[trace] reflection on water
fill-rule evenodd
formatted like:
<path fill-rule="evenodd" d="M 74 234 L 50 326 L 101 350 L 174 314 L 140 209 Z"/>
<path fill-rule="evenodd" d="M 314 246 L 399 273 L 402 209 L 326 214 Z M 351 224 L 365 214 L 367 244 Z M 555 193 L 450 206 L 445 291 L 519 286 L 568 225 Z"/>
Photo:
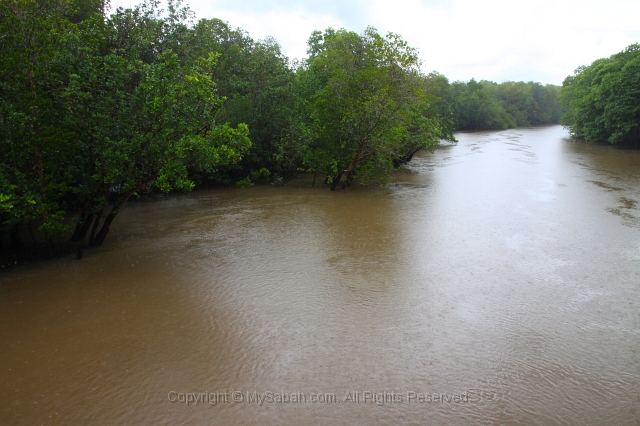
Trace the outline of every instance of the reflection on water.
<path fill-rule="evenodd" d="M 569 141 L 561 126 L 548 127 L 458 134 L 459 143 L 419 156 L 384 189 L 357 188 L 331 193 L 302 179 L 284 188 L 262 187 L 240 190 L 206 191 L 127 205 L 103 248 L 88 252 L 80 262 L 68 258 L 15 269 L 0 277 L 0 424 L 345 424 L 532 424 L 636 424 L 640 419 L 640 267 L 640 153 Z M 229 403 L 189 405 L 169 402 L 168 392 L 289 392 L 335 394 L 339 403 Z M 407 392 L 453 394 L 470 393 L 469 403 L 408 403 Z M 347 392 L 394 392 L 405 396 L 402 403 L 342 402 Z"/>

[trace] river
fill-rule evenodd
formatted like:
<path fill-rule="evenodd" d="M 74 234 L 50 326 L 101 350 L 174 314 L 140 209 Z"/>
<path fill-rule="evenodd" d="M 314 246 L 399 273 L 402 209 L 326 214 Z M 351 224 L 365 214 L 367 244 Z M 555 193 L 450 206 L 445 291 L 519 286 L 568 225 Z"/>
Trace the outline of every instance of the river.
<path fill-rule="evenodd" d="M 284 187 L 259 186 L 247 189 L 208 190 L 129 203 L 115 222 L 103 247 L 89 251 L 78 261 L 71 256 L 11 269 L 0 274 L 0 424 L 133 424 L 148 425 L 315 424 L 319 425 L 422 424 L 565 424 L 628 425 L 640 420 L 640 152 L 570 140 L 560 125 L 502 131 L 458 133 L 459 144 L 442 144 L 434 153 L 421 153 L 383 189 L 355 187 L 333 193 L 303 177 Z"/>

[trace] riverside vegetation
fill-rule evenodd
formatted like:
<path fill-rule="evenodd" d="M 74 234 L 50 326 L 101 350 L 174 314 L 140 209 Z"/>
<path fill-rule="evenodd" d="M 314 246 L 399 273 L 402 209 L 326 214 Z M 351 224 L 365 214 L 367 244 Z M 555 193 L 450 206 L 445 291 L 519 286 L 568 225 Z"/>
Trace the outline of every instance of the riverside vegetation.
<path fill-rule="evenodd" d="M 562 118 L 562 124 L 569 127 L 573 136 L 595 141 L 605 141 L 615 144 L 638 148 L 640 139 L 640 45 L 636 43 L 628 47 L 623 51 L 608 58 L 598 59 L 588 66 L 582 66 L 575 70 L 575 74 L 566 78 L 561 89 L 562 102 L 566 111 Z"/>
<path fill-rule="evenodd" d="M 4 263 L 14 261 L 18 254 L 36 250 L 39 256 L 59 252 L 63 239 L 79 245 L 100 246 L 104 241 L 115 217 L 128 199 L 153 191 L 191 190 L 198 185 L 213 183 L 249 187 L 260 181 L 281 185 L 300 172 L 318 175 L 331 190 L 348 187 L 354 179 L 363 184 L 384 184 L 394 169 L 406 163 L 421 149 L 432 150 L 442 140 L 455 141 L 454 130 L 497 129 L 559 122 L 562 112 L 559 87 L 532 82 L 452 82 L 438 72 L 422 73 L 419 53 L 396 34 L 381 35 L 371 26 L 359 34 L 345 29 L 314 31 L 308 40 L 308 58 L 292 61 L 284 55 L 275 39 L 254 40 L 245 32 L 217 19 L 198 19 L 178 1 L 169 1 L 164 11 L 157 0 L 148 0 L 130 9 L 119 8 L 110 14 L 104 0 L 3 0 L 0 4 L 0 153 L 0 226 Z M 561 93 L 567 109 L 563 121 L 575 135 L 618 142 L 638 139 L 638 45 L 619 56 L 581 69 L 566 81 Z M 624 92 L 626 97 L 619 106 L 608 108 L 607 104 Z M 592 122 L 601 123 L 608 131 L 594 130 Z"/>

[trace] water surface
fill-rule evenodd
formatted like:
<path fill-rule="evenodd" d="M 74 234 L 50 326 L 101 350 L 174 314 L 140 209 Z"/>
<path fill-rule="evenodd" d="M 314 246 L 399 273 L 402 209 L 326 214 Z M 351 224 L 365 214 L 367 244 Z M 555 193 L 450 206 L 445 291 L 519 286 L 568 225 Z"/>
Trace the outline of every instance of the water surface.
<path fill-rule="evenodd" d="M 570 141 L 560 126 L 458 134 L 459 143 L 420 155 L 384 189 L 353 188 L 332 193 L 301 178 L 288 186 L 204 191 L 129 204 L 116 220 L 103 248 L 87 252 L 81 261 L 66 258 L 15 268 L 0 277 L 0 424 L 450 424 L 639 424 L 640 413 L 640 152 Z M 254 403 L 246 400 L 247 392 L 300 392 L 308 403 Z M 188 405 L 169 401 L 186 392 L 229 393 L 229 403 Z M 468 402 L 408 402 L 407 392 L 469 396 Z M 361 400 L 366 392 L 399 394 L 404 400 L 379 404 Z M 336 394 L 337 403 L 311 403 L 311 394 Z M 234 391 L 242 392 L 242 403 L 230 401 Z M 359 402 L 343 401 L 358 392 Z"/>

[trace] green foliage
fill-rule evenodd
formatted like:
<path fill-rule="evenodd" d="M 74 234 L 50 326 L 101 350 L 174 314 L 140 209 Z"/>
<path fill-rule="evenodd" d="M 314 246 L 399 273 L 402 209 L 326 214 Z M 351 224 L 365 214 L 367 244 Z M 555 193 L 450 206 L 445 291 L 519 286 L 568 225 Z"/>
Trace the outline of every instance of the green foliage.
<path fill-rule="evenodd" d="M 396 160 L 419 148 L 432 148 L 445 135 L 439 122 L 440 118 L 430 107 L 427 91 L 427 77 L 420 73 L 417 51 L 409 46 L 396 34 L 390 33 L 383 37 L 370 26 L 362 34 L 341 30 L 328 29 L 324 33 L 314 32 L 309 40 L 309 61 L 298 70 L 299 91 L 304 99 L 302 103 L 308 115 L 303 121 L 309 130 L 310 145 L 305 155 L 304 162 L 307 171 L 321 173 L 327 176 L 334 190 L 345 172 L 347 186 L 353 178 L 359 178 L 362 183 L 382 183 L 388 178 Z"/>
<path fill-rule="evenodd" d="M 149 49 L 148 40 L 156 40 L 161 46 L 165 40 L 172 41 L 171 33 L 178 18 L 169 14 L 170 26 L 157 16 L 159 12 L 149 3 L 138 9 L 118 11 L 107 20 L 91 20 L 81 26 L 81 31 L 68 38 L 67 48 L 59 59 L 60 67 L 65 68 L 69 79 L 64 95 L 68 127 L 76 130 L 79 156 L 84 159 L 78 179 L 82 184 L 79 189 L 82 209 L 89 212 L 103 212 L 111 196 L 116 199 L 112 210 L 114 214 L 133 193 L 147 190 L 154 185 L 164 193 L 174 189 L 190 190 L 195 186 L 187 170 L 214 172 L 222 166 L 239 161 L 250 145 L 247 125 L 239 124 L 234 128 L 216 120 L 224 100 L 217 95 L 212 76 L 219 55 L 212 53 L 184 64 L 171 49 Z M 125 38 L 132 24 L 141 37 Z"/>
<path fill-rule="evenodd" d="M 244 188 L 253 187 L 255 183 L 262 179 L 267 179 L 271 176 L 271 172 L 266 168 L 262 168 L 258 170 L 252 170 L 248 176 L 236 182 L 236 187 L 240 188 Z"/>
<path fill-rule="evenodd" d="M 558 123 L 561 113 L 558 87 L 551 85 L 544 86 L 539 83 L 531 82 L 506 82 L 499 84 L 488 81 L 477 82 L 472 79 L 468 83 L 460 82 L 454 82 L 451 86 L 455 125 L 456 129 L 463 130 L 499 129 L 543 124 Z"/>
<path fill-rule="evenodd" d="M 66 16 L 70 21 L 77 24 L 87 19 L 96 14 L 103 15 L 108 4 L 108 0 L 74 0 L 69 2 L 69 7 L 67 11 Z"/>
<path fill-rule="evenodd" d="M 0 194 L 0 211 L 5 212 L 9 212 L 14 206 L 11 202 L 12 195 L 8 195 Z"/>
<path fill-rule="evenodd" d="M 236 182 L 236 187 L 241 188 L 247 188 L 252 187 L 255 185 L 254 184 L 251 180 L 250 176 L 248 176 Z"/>
<path fill-rule="evenodd" d="M 640 44 L 632 44 L 623 51 L 608 58 L 596 60 L 589 66 L 580 66 L 573 75 L 566 78 L 561 89 L 561 96 L 565 113 L 562 118 L 562 123 L 570 128 L 572 135 L 594 141 L 606 141 L 613 143 L 637 145 L 640 140 Z"/>
<path fill-rule="evenodd" d="M 300 171 L 323 174 L 333 190 L 344 178 L 344 186 L 357 178 L 363 184 L 386 182 L 393 169 L 407 162 L 421 149 L 432 150 L 441 139 L 454 140 L 453 129 L 496 128 L 552 122 L 559 115 L 558 88 L 531 83 L 450 82 L 439 73 L 422 74 L 417 52 L 396 34 L 381 35 L 371 26 L 362 33 L 330 29 L 310 35 L 307 61 L 292 63 L 273 38 L 255 41 L 245 32 L 217 19 L 203 19 L 194 24 L 194 14 L 178 0 L 168 0 L 163 11 L 158 0 L 144 0 L 141 4 L 105 15 L 108 0 L 12 0 L 0 2 L 0 209 L 0 238 L 16 242 L 25 231 L 40 230 L 51 248 L 67 229 L 70 215 L 76 227 L 70 240 L 101 244 L 118 212 L 130 197 L 150 191 L 188 191 L 204 180 L 249 187 L 257 183 L 283 184 Z M 623 131 L 637 112 L 637 63 L 618 67 L 619 77 L 601 77 L 601 89 L 591 98 L 606 99 L 626 94 L 628 102 L 601 108 L 607 123 L 617 129 L 610 137 L 624 140 Z M 567 113 L 586 121 L 575 107 Z M 578 75 L 579 82 L 572 94 L 585 90 Z"/>
<path fill-rule="evenodd" d="M 504 129 L 517 126 L 515 120 L 504 109 L 497 100 L 493 98 L 490 90 L 483 84 L 471 79 L 468 83 L 460 82 L 453 82 L 452 87 L 454 101 L 454 105 L 456 128 L 462 130 L 495 129 Z"/>
<path fill-rule="evenodd" d="M 63 232 L 62 220 L 68 208 L 80 210 L 80 223 L 96 219 L 90 240 L 97 245 L 103 241 L 113 219 L 130 196 L 155 187 L 162 191 L 193 189 L 194 185 L 189 170 L 213 173 L 240 160 L 250 147 L 248 126 L 241 123 L 232 126 L 218 120 L 224 99 L 218 96 L 213 77 L 219 55 L 214 52 L 182 62 L 173 47 L 180 49 L 190 12 L 171 1 L 167 13 L 160 10 L 157 1 L 150 0 L 132 9 L 119 9 L 106 19 L 99 14 L 90 14 L 76 27 L 69 19 L 77 3 L 49 2 L 44 6 L 26 1 L 2 4 L 0 23 L 9 35 L 2 38 L 2 58 L 0 116 L 3 159 L 0 169 L 4 184 L 0 189 L 2 196 L 2 224 L 7 230 L 36 221 L 40 230 L 55 240 Z M 103 217 L 102 228 L 96 227 Z"/>
<path fill-rule="evenodd" d="M 533 82 L 513 82 L 510 81 L 499 84 L 488 82 L 481 82 L 491 91 L 492 95 L 500 104 L 503 108 L 513 119 L 517 127 L 552 123 L 558 123 L 560 118 L 561 112 L 559 93 L 559 87 L 551 85 L 544 86 L 539 83 Z"/>
<path fill-rule="evenodd" d="M 295 102 L 294 82 L 295 76 L 288 59 L 282 53 L 279 45 L 272 37 L 256 42 L 241 30 L 231 28 L 228 24 L 216 19 L 209 20 L 203 19 L 198 22 L 185 40 L 184 46 L 190 53 L 187 59 L 195 53 L 214 51 L 221 54 L 214 76 L 219 93 L 227 99 L 219 113 L 220 119 L 234 125 L 245 122 L 249 127 L 252 146 L 237 167 L 229 170 L 229 174 L 245 175 L 254 169 L 265 167 L 277 174 L 291 176 L 296 170 L 300 161 L 289 161 L 296 156 L 291 150 L 294 146 L 291 142 L 290 129 L 294 126 L 293 121 L 294 115 L 292 109 Z"/>
<path fill-rule="evenodd" d="M 74 31 L 74 25 L 66 19 L 73 6 L 73 2 L 61 0 L 35 1 L 31 0 L 0 1 L 0 98 L 0 192 L 5 200 L 0 215 L 0 229 L 6 231 L 23 224 L 29 223 L 46 232 L 50 241 L 64 229 L 60 221 L 64 207 L 63 196 L 70 191 L 68 171 L 59 165 L 67 163 L 66 141 L 67 132 L 59 126 L 63 114 L 59 100 L 53 94 L 58 83 L 57 75 L 50 73 L 50 64 L 58 49 L 65 34 Z"/>

